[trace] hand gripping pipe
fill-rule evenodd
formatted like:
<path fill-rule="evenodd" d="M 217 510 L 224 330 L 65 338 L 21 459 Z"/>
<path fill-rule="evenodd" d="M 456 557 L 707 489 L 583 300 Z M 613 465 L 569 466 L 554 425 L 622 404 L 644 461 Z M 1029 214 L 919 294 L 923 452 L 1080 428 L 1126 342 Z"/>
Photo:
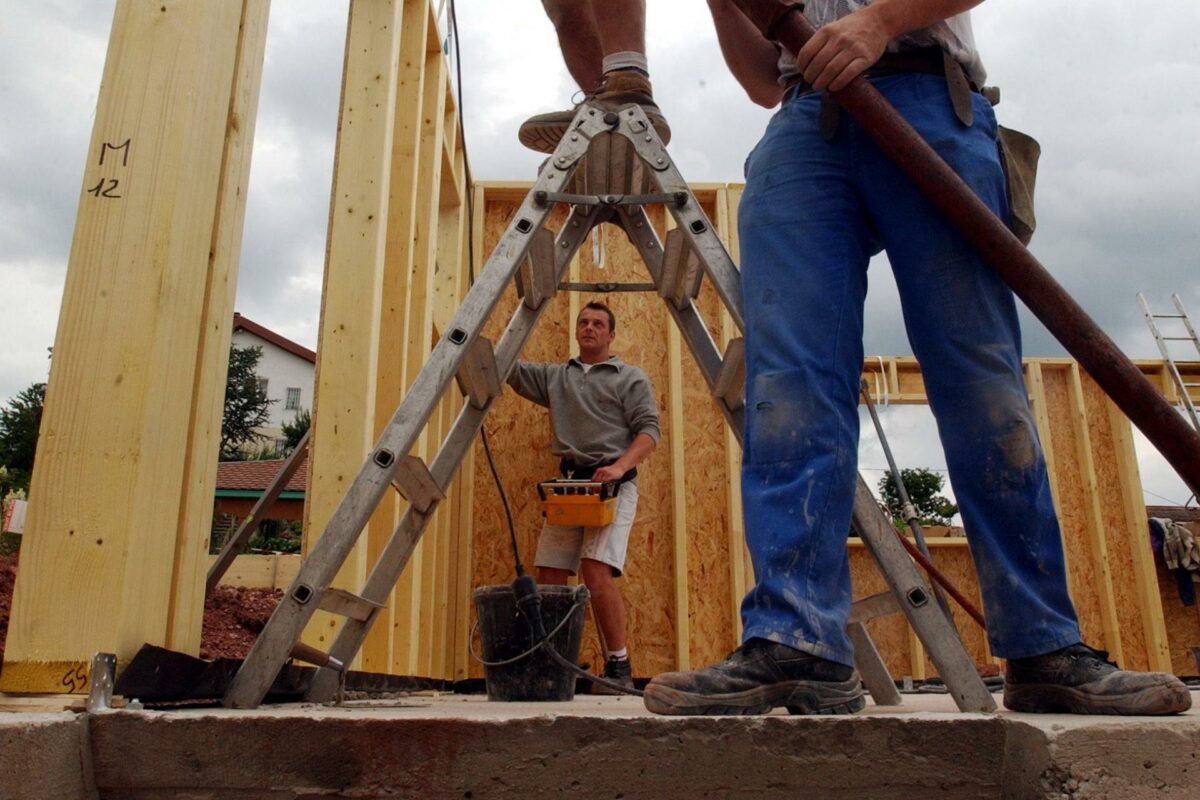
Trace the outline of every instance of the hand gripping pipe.
<path fill-rule="evenodd" d="M 1200 435 L 1162 398 L 1145 377 L 1010 231 L 865 78 L 859 77 L 831 96 L 864 128 L 954 226 L 1160 452 L 1194 493 L 1200 494 Z M 764 35 L 796 53 L 816 32 L 801 12 L 802 5 L 781 0 L 733 0 Z"/>

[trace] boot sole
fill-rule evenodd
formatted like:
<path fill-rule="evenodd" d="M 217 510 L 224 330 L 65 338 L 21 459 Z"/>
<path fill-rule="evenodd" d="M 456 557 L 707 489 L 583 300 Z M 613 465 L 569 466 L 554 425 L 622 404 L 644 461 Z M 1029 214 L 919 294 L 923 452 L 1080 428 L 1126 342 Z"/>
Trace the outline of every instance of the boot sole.
<path fill-rule="evenodd" d="M 1004 691 L 1004 704 L 1007 710 L 1024 713 L 1062 713 L 1100 715 L 1157 716 L 1182 713 L 1192 706 L 1190 692 L 1185 685 L 1171 685 L 1166 683 L 1115 696 L 1099 696 L 1068 687 L 1050 684 L 1006 685 Z"/>
<path fill-rule="evenodd" d="M 765 714 L 778 707 L 786 707 L 790 713 L 801 715 L 824 714 L 850 714 L 862 710 L 866 703 L 859 679 L 855 677 L 845 682 L 811 681 L 786 681 L 739 692 L 720 694 L 704 694 L 688 692 L 652 682 L 646 687 L 643 698 L 646 708 L 655 714 L 670 715 L 756 715 Z"/>
<path fill-rule="evenodd" d="M 542 120 L 535 117 L 523 123 L 519 130 L 518 139 L 522 145 L 534 151 L 548 154 L 552 154 L 569 129 L 574 116 L 572 113 L 572 117 Z M 666 146 L 670 139 L 670 130 L 660 112 L 652 112 L 643 110 Z M 625 104 L 613 110 L 619 111 L 637 104 Z"/>

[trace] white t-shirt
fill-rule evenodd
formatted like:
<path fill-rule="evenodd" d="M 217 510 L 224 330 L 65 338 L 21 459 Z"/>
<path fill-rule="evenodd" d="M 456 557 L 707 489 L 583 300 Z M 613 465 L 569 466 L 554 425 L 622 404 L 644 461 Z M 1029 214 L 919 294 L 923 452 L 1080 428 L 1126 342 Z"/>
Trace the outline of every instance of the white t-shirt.
<path fill-rule="evenodd" d="M 904 35 L 896 42 L 889 43 L 888 50 L 893 52 L 909 47 L 925 47 L 937 45 L 949 51 L 963 66 L 968 78 L 977 85 L 982 86 L 987 75 L 975 45 L 969 12 L 963 12 L 927 28 Z M 804 5 L 803 13 L 815 28 L 819 28 L 870 4 L 871 0 L 808 0 Z M 792 54 L 782 47 L 779 61 L 780 83 L 784 85 L 788 84 L 801 73 Z"/>

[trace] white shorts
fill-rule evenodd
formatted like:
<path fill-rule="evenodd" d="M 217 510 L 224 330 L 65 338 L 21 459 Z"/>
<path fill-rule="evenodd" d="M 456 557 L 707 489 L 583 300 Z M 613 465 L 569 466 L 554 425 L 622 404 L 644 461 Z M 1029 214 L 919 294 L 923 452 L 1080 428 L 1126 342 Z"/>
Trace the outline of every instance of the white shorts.
<path fill-rule="evenodd" d="M 617 577 L 622 574 L 629 536 L 635 518 L 638 499 L 637 487 L 635 481 L 628 481 L 619 487 L 613 523 L 603 527 L 566 526 L 545 524 L 540 534 L 534 566 L 564 569 L 573 574 L 578 573 L 581 560 L 585 558 L 609 565 Z"/>

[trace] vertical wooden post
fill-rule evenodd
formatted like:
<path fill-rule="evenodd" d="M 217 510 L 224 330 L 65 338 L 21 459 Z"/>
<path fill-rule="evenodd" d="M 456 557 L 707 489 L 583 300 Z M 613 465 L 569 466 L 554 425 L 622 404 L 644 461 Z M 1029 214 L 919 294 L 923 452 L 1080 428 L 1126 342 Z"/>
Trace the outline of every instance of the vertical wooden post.
<path fill-rule="evenodd" d="M 377 383 L 380 315 L 388 226 L 397 79 L 404 0 L 357 1 L 351 5 L 349 20 L 321 312 L 305 529 L 306 552 L 319 537 L 342 496 L 363 465 L 375 439 L 375 391 Z M 361 541 L 336 578 L 334 585 L 357 592 L 364 582 L 367 549 Z M 303 642 L 327 650 L 340 619 L 318 611 L 305 631 Z"/>
<path fill-rule="evenodd" d="M 731 574 L 731 595 L 732 629 L 736 645 L 741 641 L 742 627 L 740 604 L 754 582 L 746 545 L 741 490 L 741 474 L 742 448 L 731 428 L 727 424 L 723 429 L 728 480 L 726 489 L 729 548 L 729 562 Z M 717 207 L 717 225 L 727 249 L 735 261 L 740 263 L 740 242 L 737 226 L 737 211 L 742 195 L 742 187 L 732 187 L 718 192 Z M 720 342 L 723 354 L 731 340 L 738 335 L 730 313 L 722 307 L 720 318 Z"/>
<path fill-rule="evenodd" d="M 92 654 L 111 650 L 124 662 L 145 642 L 198 653 L 221 414 L 248 174 L 262 64 L 269 0 L 217 3 L 119 1 L 117 6 L 84 176 L 30 498 L 29 515 L 0 689 L 19 692 L 86 692 Z"/>

